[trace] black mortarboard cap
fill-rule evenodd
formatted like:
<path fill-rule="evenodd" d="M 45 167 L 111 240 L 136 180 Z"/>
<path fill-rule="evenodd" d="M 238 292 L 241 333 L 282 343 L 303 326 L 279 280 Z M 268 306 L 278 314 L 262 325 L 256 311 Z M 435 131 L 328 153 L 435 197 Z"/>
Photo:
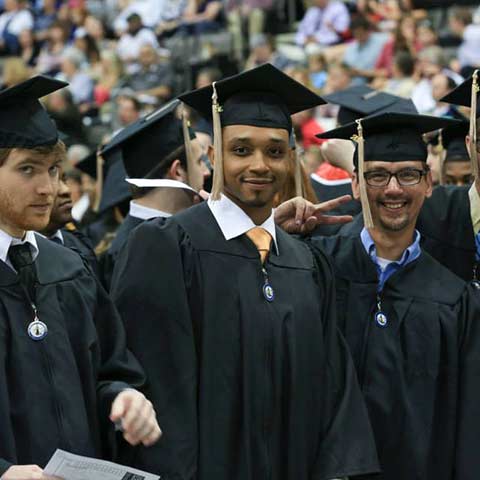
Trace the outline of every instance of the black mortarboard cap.
<path fill-rule="evenodd" d="M 100 213 L 104 212 L 110 208 L 122 202 L 130 197 L 130 188 L 125 179 L 127 175 L 123 164 L 121 150 L 116 148 L 103 155 L 104 162 L 102 175 L 103 177 L 103 186 L 98 211 Z M 97 179 L 97 155 L 95 150 L 76 164 L 75 167 L 95 179 Z"/>
<path fill-rule="evenodd" d="M 144 178 L 153 170 L 170 154 L 180 147 L 184 146 L 184 139 L 182 121 L 175 116 L 175 111 L 180 103 L 178 99 L 172 101 L 124 128 L 112 138 L 102 150 L 103 155 L 117 148 L 121 148 L 124 165 L 129 178 Z M 190 138 L 194 138 L 195 134 L 190 129 Z"/>
<path fill-rule="evenodd" d="M 418 113 L 412 101 L 384 92 L 378 91 L 366 86 L 358 85 L 327 95 L 323 97 L 327 102 L 341 106 L 340 107 L 337 118 L 339 124 L 344 125 L 354 121 L 359 118 L 386 111 L 396 111 L 400 113 L 410 113 L 414 114 Z"/>
<path fill-rule="evenodd" d="M 222 126 L 237 125 L 249 125 L 261 127 L 280 128 L 291 130 L 291 115 L 298 112 L 312 108 L 325 102 L 322 98 L 272 65 L 265 64 L 258 67 L 215 82 L 215 86 L 218 96 L 218 102 L 222 110 L 220 114 Z M 212 100 L 213 88 L 212 85 L 183 94 L 178 97 L 208 120 L 212 120 Z"/>
<path fill-rule="evenodd" d="M 385 112 L 367 117 L 361 120 L 365 142 L 364 161 L 386 161 L 390 162 L 407 161 L 426 161 L 427 155 L 427 148 L 421 134 L 458 123 L 457 120 L 424 115 L 393 112 Z M 327 138 L 355 139 L 358 132 L 358 125 L 356 121 L 343 126 L 317 135 L 318 138 L 329 139 Z M 354 159 L 356 165 L 358 158 L 356 153 Z"/>
<path fill-rule="evenodd" d="M 68 85 L 67 83 L 44 76 L 39 75 L 0 92 L 0 148 L 33 148 L 39 146 L 54 145 L 58 139 L 58 132 L 56 126 L 38 99 Z"/>
<path fill-rule="evenodd" d="M 470 161 L 469 156 L 465 141 L 469 128 L 469 121 L 463 121 L 461 123 L 447 127 L 442 130 L 442 142 L 446 152 L 446 154 L 444 162 L 465 161 Z"/>
<path fill-rule="evenodd" d="M 439 100 L 442 102 L 462 106 L 469 107 L 471 106 L 472 88 L 473 77 L 470 77 L 455 88 L 446 95 Z M 480 102 L 477 102 L 477 117 L 480 117 Z M 478 92 L 477 97 L 478 99 Z"/>

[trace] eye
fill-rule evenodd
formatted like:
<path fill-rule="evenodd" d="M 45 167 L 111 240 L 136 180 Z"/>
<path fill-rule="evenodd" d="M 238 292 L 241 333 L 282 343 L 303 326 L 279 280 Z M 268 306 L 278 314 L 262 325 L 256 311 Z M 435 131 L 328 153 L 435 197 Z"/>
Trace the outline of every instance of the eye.
<path fill-rule="evenodd" d="M 379 183 L 383 182 L 388 178 L 389 174 L 385 172 L 367 172 L 367 178 L 371 181 L 375 183 Z"/>
<path fill-rule="evenodd" d="M 268 152 L 270 156 L 277 157 L 282 157 L 284 154 L 285 153 L 283 148 L 279 147 L 271 147 Z"/>
<path fill-rule="evenodd" d="M 53 178 L 53 176 L 57 176 L 59 172 L 59 167 L 58 165 L 54 165 L 49 168 L 49 173 Z"/>
<path fill-rule="evenodd" d="M 398 171 L 398 176 L 402 182 L 410 182 L 418 180 L 420 174 L 421 173 L 415 170 L 403 170 L 399 172 Z"/>
<path fill-rule="evenodd" d="M 247 147 L 243 146 L 235 146 L 234 148 L 233 146 L 233 151 L 236 155 L 241 156 L 245 156 L 249 154 L 249 150 Z"/>
<path fill-rule="evenodd" d="M 33 173 L 34 169 L 32 166 L 26 165 L 24 165 L 19 168 L 19 170 L 23 173 L 21 174 L 30 175 Z"/>

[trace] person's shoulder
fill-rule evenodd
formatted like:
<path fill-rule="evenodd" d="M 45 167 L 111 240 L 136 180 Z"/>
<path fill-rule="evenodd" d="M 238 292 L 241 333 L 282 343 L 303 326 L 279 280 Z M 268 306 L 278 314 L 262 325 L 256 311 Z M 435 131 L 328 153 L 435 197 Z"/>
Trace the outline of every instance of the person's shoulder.
<path fill-rule="evenodd" d="M 415 272 L 418 278 L 416 282 L 412 282 L 410 286 L 415 292 L 415 296 L 433 301 L 436 303 L 451 305 L 457 303 L 467 289 L 467 282 L 456 275 L 423 250 L 416 267 Z"/>

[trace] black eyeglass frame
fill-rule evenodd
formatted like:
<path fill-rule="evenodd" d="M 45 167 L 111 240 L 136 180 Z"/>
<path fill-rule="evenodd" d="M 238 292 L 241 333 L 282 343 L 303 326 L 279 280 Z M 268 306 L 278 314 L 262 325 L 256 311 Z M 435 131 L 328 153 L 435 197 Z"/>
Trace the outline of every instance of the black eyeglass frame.
<path fill-rule="evenodd" d="M 364 172 L 364 178 L 368 186 L 375 188 L 384 188 L 390 184 L 392 177 L 396 177 L 395 178 L 399 186 L 406 187 L 418 185 L 421 181 L 423 177 L 427 175 L 430 169 L 427 165 L 425 169 L 410 168 L 410 167 L 402 169 L 396 172 L 390 172 L 386 170 L 375 170 Z M 409 172 L 418 174 L 418 179 L 411 183 L 402 183 L 398 176 L 404 172 Z M 372 174 L 386 174 L 386 181 L 380 185 L 378 184 L 373 184 L 369 183 L 369 177 L 372 177 Z"/>

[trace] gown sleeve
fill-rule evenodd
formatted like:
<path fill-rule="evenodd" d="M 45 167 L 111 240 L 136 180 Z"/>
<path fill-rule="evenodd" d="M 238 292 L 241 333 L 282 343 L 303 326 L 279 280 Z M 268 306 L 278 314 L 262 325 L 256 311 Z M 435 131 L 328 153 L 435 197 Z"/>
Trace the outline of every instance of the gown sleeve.
<path fill-rule="evenodd" d="M 111 292 L 126 327 L 128 346 L 137 357 L 144 368 L 148 376 L 147 394 L 154 405 L 163 435 L 157 444 L 147 449 L 142 447 L 138 449 L 134 466 L 159 474 L 168 479 L 190 479 L 195 477 L 197 462 L 197 361 L 194 335 L 188 298 L 188 290 L 195 253 L 182 229 L 176 223 L 160 220 L 153 220 L 138 227 L 131 235 L 115 266 Z"/>
<path fill-rule="evenodd" d="M 373 433 L 357 378 L 354 365 L 345 341 L 336 323 L 335 279 L 332 267 L 326 256 L 319 250 L 315 249 L 319 288 L 325 290 L 321 293 L 324 303 L 322 320 L 323 324 L 326 351 L 327 377 L 325 389 L 328 394 L 324 404 L 325 418 L 327 419 L 312 475 L 312 480 L 328 480 L 336 478 L 379 472 L 378 460 Z"/>
<path fill-rule="evenodd" d="M 480 442 L 480 302 L 479 291 L 468 285 L 461 302 L 461 311 L 458 318 L 463 328 L 459 356 L 459 382 L 457 444 L 456 449 L 456 471 L 452 478 L 456 478 L 464 480 L 473 480 L 478 478 L 480 470 L 480 457 L 478 453 L 478 446 Z"/>

